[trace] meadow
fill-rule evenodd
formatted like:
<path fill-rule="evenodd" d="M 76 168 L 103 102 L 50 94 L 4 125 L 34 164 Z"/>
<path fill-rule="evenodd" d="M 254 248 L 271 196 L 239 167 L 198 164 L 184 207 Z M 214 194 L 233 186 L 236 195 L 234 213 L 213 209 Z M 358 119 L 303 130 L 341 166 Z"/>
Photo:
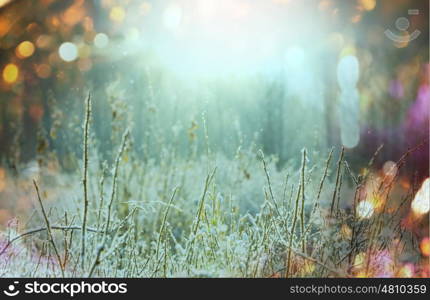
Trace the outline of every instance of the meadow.
<path fill-rule="evenodd" d="M 241 278 L 346 277 L 430 277 L 429 200 L 429 158 L 430 76 L 428 28 L 428 1 L 406 0 L 171 0 L 110 0 L 94 1 L 72 0 L 0 0 L 0 277 L 237 277 Z"/>
<path fill-rule="evenodd" d="M 354 172 L 349 166 L 345 149 L 332 149 L 326 153 L 309 152 L 304 149 L 296 155 L 301 158 L 300 167 L 289 162 L 279 169 L 276 156 L 267 156 L 255 146 L 244 148 L 238 147 L 233 158 L 210 151 L 210 135 L 203 135 L 207 148 L 205 153 L 187 158 L 179 157 L 173 149 L 165 149 L 159 161 L 138 159 L 129 128 L 125 128 L 116 146 L 114 158 L 110 163 L 101 160 L 94 148 L 97 142 L 92 136 L 91 95 L 85 101 L 86 110 L 81 129 L 82 160 L 76 159 L 79 167 L 76 171 L 59 173 L 54 159 L 39 162 L 41 169 L 27 171 L 27 176 L 7 179 L 12 191 L 18 191 L 27 196 L 34 211 L 31 215 L 11 220 L 2 234 L 0 254 L 2 277 L 212 277 L 361 277 L 428 276 L 428 265 L 420 253 L 425 250 L 413 231 L 425 229 L 425 211 L 421 216 L 419 210 L 411 211 L 411 203 L 426 200 L 413 198 L 420 186 L 411 185 L 407 190 L 399 188 L 399 173 L 413 149 L 406 153 L 382 175 L 372 171 L 372 165 L 382 147 L 375 152 L 361 173 Z"/>

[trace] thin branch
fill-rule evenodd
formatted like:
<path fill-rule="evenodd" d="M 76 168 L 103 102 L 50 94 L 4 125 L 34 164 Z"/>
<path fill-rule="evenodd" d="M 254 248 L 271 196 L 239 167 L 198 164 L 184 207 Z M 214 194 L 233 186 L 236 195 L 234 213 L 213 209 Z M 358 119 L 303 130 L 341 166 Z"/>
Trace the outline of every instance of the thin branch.
<path fill-rule="evenodd" d="M 83 157 L 83 176 L 82 180 L 83 186 L 83 216 L 82 221 L 81 244 L 81 267 L 84 271 L 85 263 L 85 248 L 86 236 L 87 218 L 89 201 L 88 198 L 88 150 L 89 130 L 89 126 L 91 115 L 91 94 L 89 93 L 86 99 L 86 112 L 84 124 L 84 134 L 83 138 L 84 142 Z"/>
<path fill-rule="evenodd" d="M 158 259 L 159 247 L 162 237 L 164 233 L 165 226 L 170 208 L 172 204 L 176 194 L 178 190 L 178 187 L 175 187 L 175 188 L 169 202 L 164 214 L 158 238 L 156 249 L 156 259 Z"/>
<path fill-rule="evenodd" d="M 47 231 L 47 227 L 38 227 L 40 228 L 31 229 L 21 234 L 16 236 L 8 241 L 7 243 L 0 252 L 0 256 L 5 253 L 5 252 L 11 245 L 13 243 L 27 236 L 35 234 L 40 232 Z M 70 230 L 79 230 L 83 229 L 79 226 L 73 225 L 66 226 L 52 225 L 50 226 L 51 230 L 61 230 L 65 231 Z M 93 228 L 87 227 L 87 231 L 90 232 L 98 233 L 102 233 L 102 231 L 98 231 L 98 230 Z"/>
<path fill-rule="evenodd" d="M 291 263 L 291 254 L 294 235 L 295 228 L 296 226 L 297 218 L 299 207 L 300 194 L 301 190 L 301 186 L 302 182 L 300 182 L 299 186 L 298 186 L 296 199 L 295 204 L 293 222 L 291 227 L 289 245 L 288 255 L 287 259 L 286 276 L 287 278 L 289 274 Z M 303 164 L 302 167 L 303 169 Z"/>
<path fill-rule="evenodd" d="M 301 196 L 302 200 L 301 211 L 301 230 L 302 248 L 302 252 L 306 254 L 306 242 L 305 225 L 304 227 L 305 219 L 305 179 L 306 159 L 306 149 L 303 149 L 303 155 L 301 173 Z"/>
<path fill-rule="evenodd" d="M 337 168 L 336 181 L 334 190 L 332 200 L 330 211 L 330 217 L 332 216 L 336 201 L 337 197 L 337 192 L 338 192 L 341 174 L 341 168 L 342 162 L 344 157 L 345 149 L 343 146 L 342 149 L 339 159 L 337 163 Z"/>
<path fill-rule="evenodd" d="M 341 278 L 345 277 L 349 277 L 348 275 L 344 274 L 341 273 L 329 267 L 323 263 L 300 252 L 296 250 L 289 247 L 289 251 L 292 252 L 297 255 L 300 256 L 305 259 L 319 265 L 327 270 Z M 289 267 L 287 266 L 288 267 L 284 267 L 276 271 L 275 274 L 280 272 L 283 271 Z"/>
<path fill-rule="evenodd" d="M 267 169 L 267 165 L 265 159 L 264 154 L 262 150 L 260 150 L 260 154 L 262 159 L 264 171 L 265 173 L 269 189 L 269 191 L 271 198 L 276 210 L 277 214 L 281 217 L 281 213 L 280 212 L 276 201 L 274 195 L 272 188 L 272 187 L 269 174 Z"/>
<path fill-rule="evenodd" d="M 118 170 L 120 161 L 125 148 L 126 142 L 128 138 L 129 134 L 129 129 L 127 128 L 124 133 L 122 137 L 122 141 L 116 158 L 115 163 L 113 174 L 113 179 L 111 191 L 109 204 L 108 205 L 107 218 L 105 230 L 105 233 L 109 231 L 110 222 L 112 205 L 115 197 L 116 187 L 117 178 L 118 174 Z"/>
<path fill-rule="evenodd" d="M 43 205 L 40 195 L 38 186 L 35 180 L 33 180 L 33 183 L 35 187 L 37 195 L 37 198 L 39 202 L 43 216 L 45 221 L 48 234 L 48 236 L 55 252 L 61 271 L 63 278 L 64 276 L 64 267 L 61 261 L 57 246 L 56 245 L 53 237 L 52 232 L 50 225 L 50 223 Z"/>

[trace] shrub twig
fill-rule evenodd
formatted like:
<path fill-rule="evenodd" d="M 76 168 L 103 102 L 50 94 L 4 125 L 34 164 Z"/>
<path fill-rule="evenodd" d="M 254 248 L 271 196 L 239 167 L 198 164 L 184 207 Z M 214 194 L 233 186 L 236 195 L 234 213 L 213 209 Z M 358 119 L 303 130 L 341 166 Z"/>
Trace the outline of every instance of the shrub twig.
<path fill-rule="evenodd" d="M 84 123 L 83 142 L 83 176 L 82 180 L 83 188 L 83 215 L 82 220 L 81 243 L 81 267 L 83 271 L 85 267 L 85 256 L 86 236 L 87 218 L 89 201 L 88 198 L 88 153 L 89 131 L 89 127 L 91 115 L 91 95 L 89 92 L 86 101 L 86 110 Z"/>
<path fill-rule="evenodd" d="M 39 202 L 41 209 L 46 225 L 47 233 L 48 231 L 48 236 L 53 248 L 61 270 L 62 275 L 64 278 L 64 266 L 63 266 L 59 252 L 53 237 L 51 228 L 49 220 L 45 210 L 40 196 L 39 189 L 39 188 L 35 180 L 33 180 L 33 183 L 36 190 L 38 202 Z"/>

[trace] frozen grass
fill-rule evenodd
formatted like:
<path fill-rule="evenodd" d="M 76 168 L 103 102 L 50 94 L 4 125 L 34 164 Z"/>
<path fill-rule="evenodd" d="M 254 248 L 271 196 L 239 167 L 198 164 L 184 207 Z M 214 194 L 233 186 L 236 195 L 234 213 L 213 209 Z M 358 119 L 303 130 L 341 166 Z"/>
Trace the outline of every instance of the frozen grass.
<path fill-rule="evenodd" d="M 415 237 L 401 224 L 414 193 L 414 186 L 400 197 L 393 195 L 398 175 L 379 177 L 370 172 L 374 157 L 361 175 L 356 175 L 346 162 L 344 150 L 325 153 L 308 153 L 303 149 L 300 168 L 288 164 L 279 170 L 276 165 L 276 157 L 265 157 L 262 151 L 254 147 L 238 149 L 234 158 L 229 158 L 219 153 L 210 153 L 209 134 L 205 130 L 206 154 L 186 159 L 177 155 L 174 151 L 164 151 L 160 161 L 138 159 L 128 129 L 124 130 L 111 166 L 101 162 L 97 155 L 90 133 L 91 104 L 88 96 L 84 130 L 82 171 L 70 174 L 57 174 L 53 184 L 42 168 L 42 174 L 26 192 L 34 195 L 37 213 L 27 217 L 26 226 L 10 224 L 0 240 L 0 276 L 93 277 L 313 277 L 400 276 L 406 262 L 414 265 L 414 276 L 420 276 L 427 265 L 421 257 Z M 369 198 L 381 199 L 372 216 L 361 218 L 356 213 L 356 204 Z M 397 162 L 397 168 L 401 168 L 408 154 Z"/>

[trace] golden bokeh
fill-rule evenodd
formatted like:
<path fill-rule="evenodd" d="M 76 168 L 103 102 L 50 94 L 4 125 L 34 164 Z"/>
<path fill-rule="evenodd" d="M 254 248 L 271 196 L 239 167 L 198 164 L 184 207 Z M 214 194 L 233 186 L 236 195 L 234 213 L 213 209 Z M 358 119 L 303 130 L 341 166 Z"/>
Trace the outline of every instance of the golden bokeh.
<path fill-rule="evenodd" d="M 17 81 L 17 80 L 19 76 L 19 69 L 15 64 L 11 63 L 9 64 L 7 64 L 3 70 L 3 74 L 2 72 L 3 79 L 6 83 L 11 84 Z"/>
<path fill-rule="evenodd" d="M 429 257 L 430 255 L 430 240 L 427 236 L 427 238 L 425 238 L 421 241 L 420 246 L 421 252 L 424 256 Z"/>
<path fill-rule="evenodd" d="M 371 11 L 371 10 L 375 9 L 376 5 L 376 0 L 360 0 L 359 3 L 361 8 L 367 11 Z"/>
<path fill-rule="evenodd" d="M 23 41 L 17 46 L 16 50 L 16 54 L 18 58 L 22 59 L 27 58 L 33 55 L 35 51 L 35 47 L 33 43 L 29 41 Z"/>
<path fill-rule="evenodd" d="M 0 7 L 2 7 L 9 3 L 11 0 L 0 0 Z"/>
<path fill-rule="evenodd" d="M 10 29 L 12 25 L 12 23 L 8 20 L 5 18 L 0 18 L 0 37 L 4 36 Z"/>

